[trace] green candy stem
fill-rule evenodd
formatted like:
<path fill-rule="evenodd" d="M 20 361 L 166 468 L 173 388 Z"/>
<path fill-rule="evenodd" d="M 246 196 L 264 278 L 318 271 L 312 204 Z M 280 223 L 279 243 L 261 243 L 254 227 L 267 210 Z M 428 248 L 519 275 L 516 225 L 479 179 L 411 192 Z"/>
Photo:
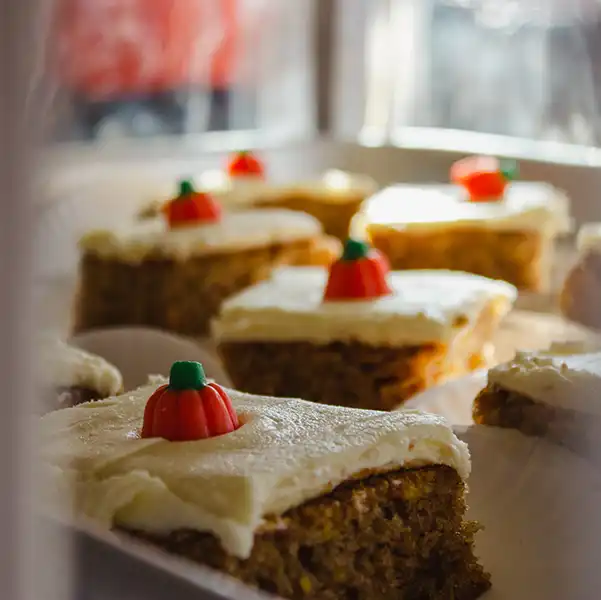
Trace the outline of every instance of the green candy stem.
<path fill-rule="evenodd" d="M 189 180 L 182 180 L 179 184 L 179 197 L 184 197 L 189 195 L 195 193 L 195 189 L 193 183 Z"/>
<path fill-rule="evenodd" d="M 203 388 L 207 385 L 207 379 L 203 368 L 200 363 L 193 361 L 175 361 L 171 367 L 169 381 L 169 387 L 176 390 L 188 390 L 190 389 L 199 390 Z"/>
<path fill-rule="evenodd" d="M 369 245 L 365 242 L 350 238 L 345 242 L 345 244 L 341 260 L 346 261 L 352 261 L 361 259 L 367 257 L 370 249 Z"/>
<path fill-rule="evenodd" d="M 504 159 L 500 161 L 500 170 L 504 178 L 508 181 L 512 181 L 518 178 L 519 172 L 518 163 L 514 160 L 508 159 Z"/>

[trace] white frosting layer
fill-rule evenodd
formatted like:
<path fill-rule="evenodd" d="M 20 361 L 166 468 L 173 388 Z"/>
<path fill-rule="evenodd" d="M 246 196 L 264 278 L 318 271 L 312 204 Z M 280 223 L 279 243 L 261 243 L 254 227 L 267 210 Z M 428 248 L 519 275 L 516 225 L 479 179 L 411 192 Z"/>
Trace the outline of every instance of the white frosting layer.
<path fill-rule="evenodd" d="M 123 384 L 122 376 L 117 368 L 102 358 L 72 346 L 57 338 L 49 336 L 43 336 L 39 344 L 40 353 L 38 359 L 40 373 L 42 382 L 54 388 L 61 387 L 80 387 L 90 389 L 98 392 L 104 396 L 110 396 L 118 393 L 122 390 Z"/>
<path fill-rule="evenodd" d="M 150 219 L 132 222 L 119 229 L 111 230 L 96 230 L 85 235 L 80 241 L 80 246 L 83 250 L 104 256 L 114 256 L 132 263 L 140 262 L 150 255 L 158 255 L 179 260 L 194 256 L 241 250 L 310 238 L 320 235 L 322 231 L 321 224 L 310 215 L 300 212 L 281 209 L 262 209 L 223 214 L 222 220 L 218 223 L 170 229 L 163 218 Z"/>
<path fill-rule="evenodd" d="M 579 230 L 577 238 L 577 248 L 579 252 L 584 253 L 593 250 L 601 250 L 601 223 L 586 223 Z"/>
<path fill-rule="evenodd" d="M 568 199 L 559 191 L 548 184 L 540 183 L 517 182 L 509 185 L 503 200 L 491 202 L 470 202 L 464 189 L 454 185 L 396 185 L 385 189 L 375 195 L 366 202 L 354 225 L 359 234 L 366 227 L 382 226 L 387 228 L 408 229 L 462 226 L 485 228 L 545 231 L 551 234 L 569 231 L 571 227 Z"/>
<path fill-rule="evenodd" d="M 275 184 L 259 177 L 233 178 L 223 171 L 206 171 L 194 180 L 198 188 L 209 191 L 218 197 L 225 205 L 240 206 L 252 204 L 258 200 L 265 201 L 278 201 L 283 194 L 294 193 L 301 193 L 310 196 L 319 196 L 320 200 L 334 203 L 346 201 L 351 194 L 361 194 L 365 196 L 373 194 L 377 188 L 375 181 L 368 176 L 348 173 L 340 170 L 328 170 L 315 180 L 293 184 Z"/>
<path fill-rule="evenodd" d="M 255 535 L 266 515 L 282 513 L 365 471 L 385 471 L 428 464 L 444 464 L 455 468 L 464 479 L 469 475 L 470 461 L 467 446 L 456 437 L 442 418 L 417 411 L 380 412 L 321 405 L 298 400 L 254 396 L 227 390 L 244 425 L 235 432 L 211 439 L 192 442 L 169 442 L 160 438 L 142 439 L 138 437 L 146 401 L 161 381 L 120 397 L 51 413 L 41 419 L 41 442 L 45 496 L 42 502 L 59 511 L 72 504 L 76 515 L 98 520 L 108 527 L 115 524 L 157 533 L 164 533 L 183 528 L 212 532 L 229 553 L 244 558 L 250 555 Z"/>
<path fill-rule="evenodd" d="M 516 289 L 510 284 L 466 273 L 440 270 L 428 271 L 402 271 L 390 273 L 389 281 L 393 291 L 392 295 L 369 301 L 321 302 L 328 272 L 324 269 L 313 267 L 296 267 L 277 270 L 271 279 L 246 290 L 226 301 L 213 327 L 213 333 L 219 340 L 264 340 L 283 341 L 300 340 L 324 343 L 355 340 L 374 345 L 405 345 L 432 342 L 449 342 L 477 320 L 483 309 L 494 302 L 501 316 L 509 311 L 516 297 Z"/>
<path fill-rule="evenodd" d="M 599 387 L 601 383 L 601 352 L 565 354 L 565 348 L 551 348 L 557 352 L 532 353 L 518 352 L 513 360 L 489 371 L 489 383 L 497 384 L 502 388 L 519 393 L 536 401 L 560 408 L 601 416 L 601 401 L 599 397 Z"/>
<path fill-rule="evenodd" d="M 207 191 L 214 195 L 221 202 L 226 206 L 230 207 L 245 206 L 251 205 L 259 200 L 270 196 L 273 192 L 274 188 L 273 184 L 269 183 L 265 178 L 253 176 L 232 178 L 224 171 L 216 170 L 210 170 L 203 173 L 194 179 L 197 189 Z"/>

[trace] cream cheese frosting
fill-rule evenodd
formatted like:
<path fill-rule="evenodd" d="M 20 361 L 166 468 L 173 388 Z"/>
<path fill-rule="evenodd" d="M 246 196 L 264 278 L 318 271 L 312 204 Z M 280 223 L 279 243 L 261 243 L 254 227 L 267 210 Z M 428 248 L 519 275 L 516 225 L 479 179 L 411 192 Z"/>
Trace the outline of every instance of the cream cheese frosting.
<path fill-rule="evenodd" d="M 571 228 L 568 199 L 563 193 L 548 184 L 531 182 L 516 182 L 509 185 L 502 201 L 482 202 L 471 202 L 467 200 L 467 194 L 461 187 L 450 184 L 444 185 L 397 185 L 384 189 L 367 200 L 352 226 L 355 234 L 364 233 L 365 229 L 382 227 L 396 229 L 439 228 L 453 226 L 464 226 L 494 229 L 529 230 L 543 231 L 550 234 L 566 232 Z"/>
<path fill-rule="evenodd" d="M 467 273 L 440 270 L 424 271 L 413 270 L 392 272 L 389 277 L 392 295 L 366 301 L 321 302 L 328 271 L 315 267 L 291 267 L 276 270 L 271 279 L 247 289 L 225 301 L 213 326 L 213 334 L 219 340 L 291 341 L 295 340 L 326 344 L 332 341 L 360 341 L 368 344 L 393 346 L 437 342 L 450 342 L 468 326 L 476 321 L 484 309 L 494 303 L 499 314 L 503 315 L 509 311 L 516 297 L 516 289 L 510 284 Z"/>
<path fill-rule="evenodd" d="M 48 335 L 41 337 L 39 344 L 38 369 L 43 384 L 57 388 L 81 387 L 99 392 L 103 396 L 110 396 L 119 393 L 123 387 L 122 375 L 116 367 L 101 357 L 72 346 L 60 339 Z"/>
<path fill-rule="evenodd" d="M 595 222 L 593 223 L 585 223 L 580 229 L 577 236 L 577 248 L 579 252 L 584 253 L 593 250 L 601 250 L 601 223 Z"/>
<path fill-rule="evenodd" d="M 198 189 L 209 192 L 221 201 L 226 207 L 242 207 L 254 204 L 259 200 L 270 196 L 274 189 L 274 185 L 268 182 L 265 178 L 257 176 L 236 177 L 232 178 L 224 170 L 208 170 L 193 179 Z"/>
<path fill-rule="evenodd" d="M 322 227 L 318 220 L 305 213 L 282 209 L 259 209 L 224 214 L 220 222 L 170 229 L 163 218 L 158 218 L 132 222 L 114 230 L 94 230 L 84 235 L 80 241 L 80 248 L 85 251 L 106 257 L 115 257 L 134 264 L 141 262 L 149 256 L 162 256 L 177 260 L 184 260 L 191 256 L 240 251 L 251 248 L 306 239 L 321 235 Z"/>
<path fill-rule="evenodd" d="M 241 558 L 249 557 L 255 536 L 266 515 L 278 514 L 328 492 L 336 485 L 369 472 L 381 472 L 430 464 L 443 464 L 454 468 L 462 478 L 467 478 L 471 468 L 468 447 L 459 440 L 441 417 L 417 411 L 405 410 L 390 413 L 321 405 L 300 400 L 254 396 L 231 390 L 227 391 L 243 425 L 235 432 L 214 438 L 188 442 L 169 442 L 161 438 L 139 438 L 146 400 L 165 379 L 125 395 L 48 414 L 40 420 L 44 506 L 62 513 L 66 510 L 76 517 L 93 519 L 108 527 L 116 525 L 156 533 L 166 533 L 183 528 L 211 532 L 219 539 L 227 552 Z"/>
<path fill-rule="evenodd" d="M 576 411 L 601 417 L 601 403 L 598 392 L 601 381 L 601 352 L 578 352 L 570 355 L 565 353 L 566 349 L 559 347 L 552 347 L 549 351 L 537 353 L 518 352 L 512 361 L 498 366 L 489 371 L 488 379 L 489 383 L 498 385 L 504 389 L 516 392 L 536 401 L 560 408 Z"/>
<path fill-rule="evenodd" d="M 366 196 L 373 194 L 377 188 L 375 181 L 366 175 L 355 174 L 333 169 L 325 172 L 318 178 L 294 184 L 279 184 L 257 177 L 240 177 L 232 178 L 226 172 L 217 170 L 205 172 L 195 179 L 198 188 L 212 193 L 223 202 L 225 206 L 243 206 L 252 204 L 260 200 L 264 202 L 281 200 L 282 195 L 300 193 L 309 196 L 319 196 L 320 200 L 334 203 L 347 201 L 350 195 L 360 194 Z"/>

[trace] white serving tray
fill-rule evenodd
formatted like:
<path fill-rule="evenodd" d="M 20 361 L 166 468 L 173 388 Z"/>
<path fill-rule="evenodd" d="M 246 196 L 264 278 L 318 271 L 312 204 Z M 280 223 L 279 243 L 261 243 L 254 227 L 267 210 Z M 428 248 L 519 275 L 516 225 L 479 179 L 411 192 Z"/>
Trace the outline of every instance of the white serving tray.
<path fill-rule="evenodd" d="M 209 341 L 201 343 L 165 332 L 141 327 L 107 329 L 83 333 L 70 338 L 73 344 L 101 356 L 119 368 L 123 376 L 125 390 L 130 390 L 148 383 L 148 375 L 168 375 L 171 364 L 176 360 L 191 360 L 201 362 L 208 377 L 225 386 L 230 386 L 229 379 Z"/>

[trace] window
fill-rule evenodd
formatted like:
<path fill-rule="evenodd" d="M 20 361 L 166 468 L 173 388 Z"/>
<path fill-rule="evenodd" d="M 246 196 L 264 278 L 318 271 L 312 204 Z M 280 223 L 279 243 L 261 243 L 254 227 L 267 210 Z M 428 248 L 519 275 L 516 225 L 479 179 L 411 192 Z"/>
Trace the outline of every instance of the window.
<path fill-rule="evenodd" d="M 52 89 L 54 121 L 51 136 L 54 141 L 84 141 L 190 135 L 227 131 L 260 131 L 263 138 L 288 139 L 306 135 L 314 125 L 313 90 L 313 61 L 314 0 L 283 2 L 279 0 L 162 0 L 155 2 L 140 0 L 55 0 L 51 31 Z"/>
<path fill-rule="evenodd" d="M 340 75 L 333 102 L 336 129 L 340 134 L 372 144 L 395 143 L 400 145 L 431 144 L 438 147 L 453 146 L 455 141 L 469 138 L 472 149 L 478 146 L 478 135 L 486 134 L 488 147 L 493 139 L 509 143 L 518 155 L 521 151 L 552 152 L 566 149 L 566 145 L 578 145 L 581 155 L 585 147 L 601 146 L 600 104 L 601 100 L 601 3 L 595 0 L 343 0 L 338 3 L 336 66 Z M 348 102 L 357 88 L 364 90 Z"/>

